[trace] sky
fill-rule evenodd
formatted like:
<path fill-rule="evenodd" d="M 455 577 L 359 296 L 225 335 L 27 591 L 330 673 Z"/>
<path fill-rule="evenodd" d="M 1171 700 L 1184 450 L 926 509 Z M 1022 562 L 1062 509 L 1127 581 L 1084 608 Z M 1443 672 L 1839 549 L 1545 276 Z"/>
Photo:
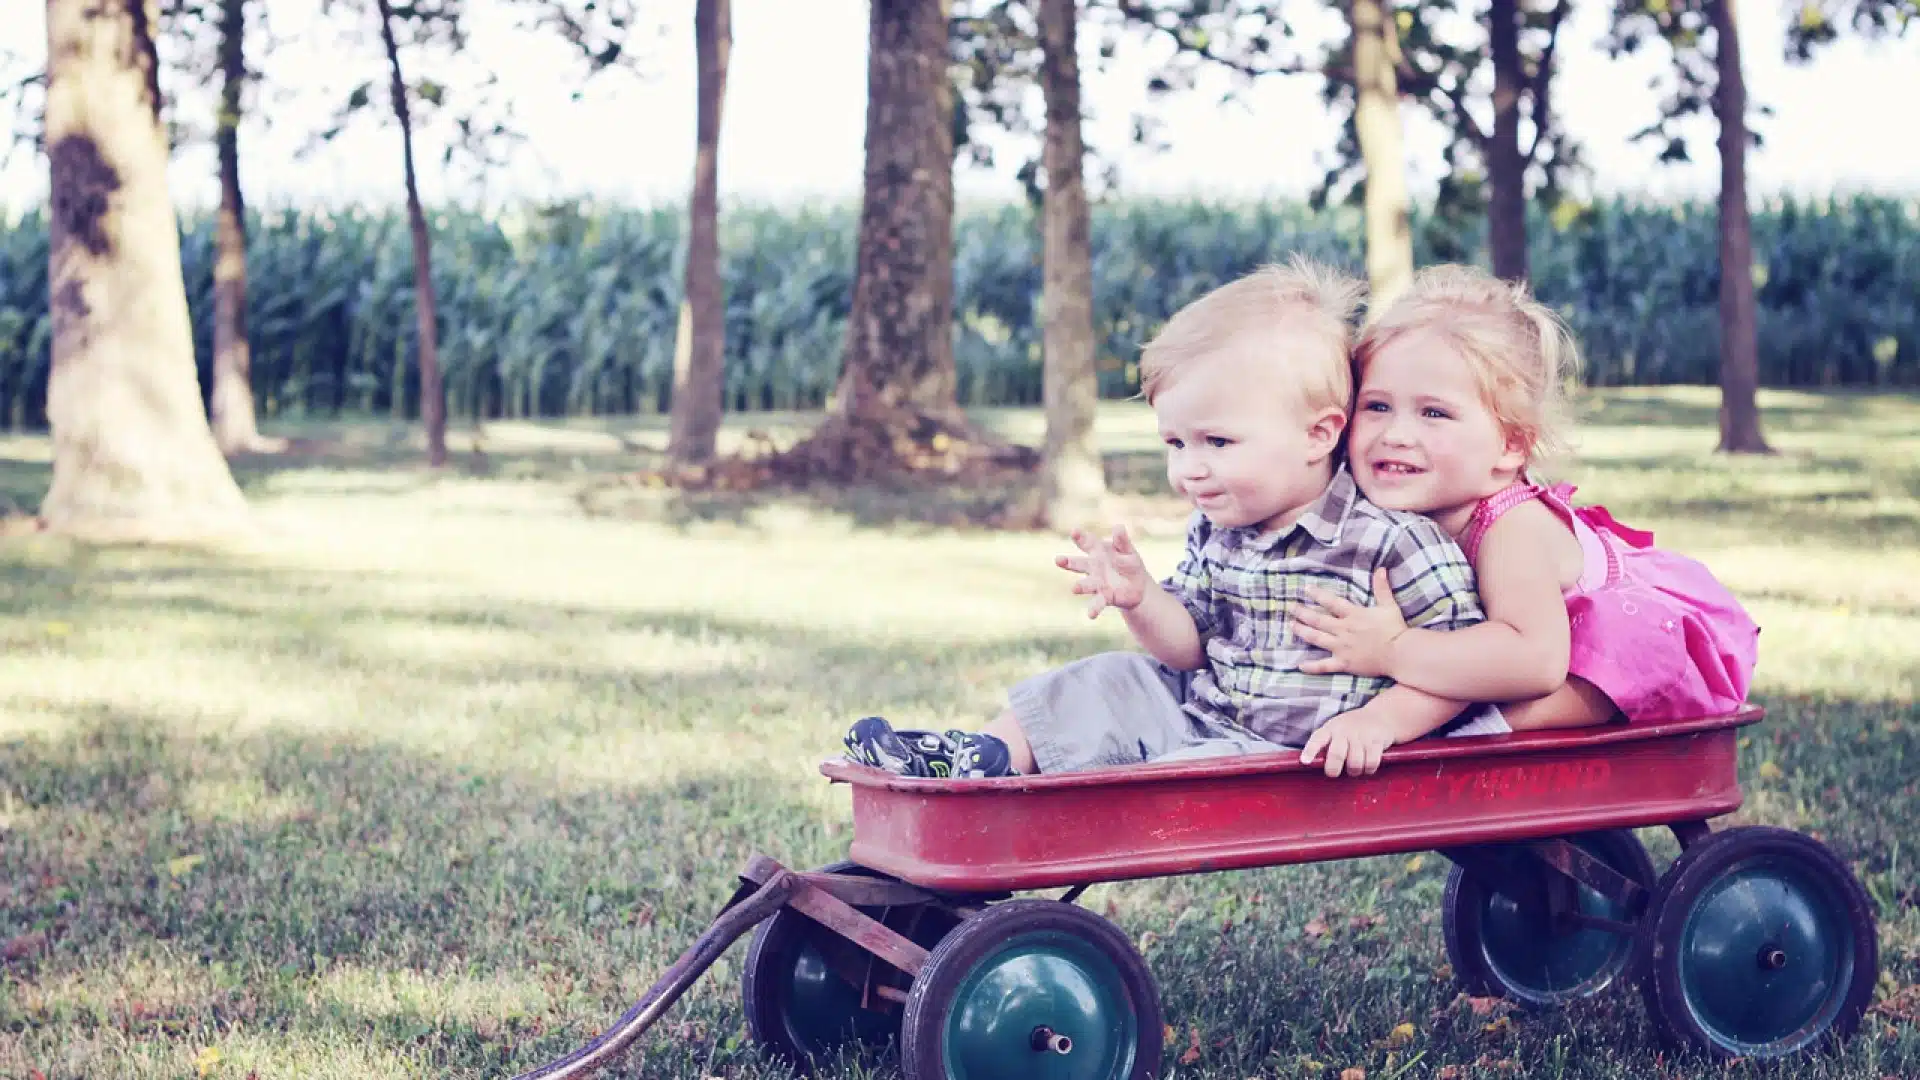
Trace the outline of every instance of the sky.
<path fill-rule="evenodd" d="M 604 76 L 575 97 L 579 76 L 559 42 L 518 32 L 500 4 L 479 3 L 463 71 L 446 72 L 456 89 L 478 72 L 498 73 L 497 101 L 510 102 L 517 128 L 529 134 L 504 167 L 486 173 L 440 160 L 446 132 L 429 124 L 418 149 L 423 194 L 430 200 L 505 202 L 585 195 L 643 205 L 681 203 L 691 178 L 695 109 L 691 3 L 662 4 L 660 34 L 645 45 L 646 77 Z M 862 164 L 867 16 L 863 0 L 733 0 L 733 46 L 719 162 L 723 201 L 784 203 L 857 197 Z M 1157 153 L 1131 146 L 1128 134 L 1156 53 L 1147 45 L 1131 45 L 1097 71 L 1091 37 L 1082 37 L 1088 143 L 1118 167 L 1121 193 L 1297 198 L 1316 182 L 1339 129 L 1311 77 L 1268 77 L 1234 104 L 1221 104 L 1224 77 L 1204 80 L 1199 91 L 1153 106 L 1171 146 Z M 1844 40 L 1804 67 L 1783 60 L 1784 7 L 1761 4 L 1746 9 L 1742 41 L 1750 99 L 1776 111 L 1755 119 L 1767 142 L 1748 157 L 1753 196 L 1881 191 L 1920 194 L 1920 139 L 1893 137 L 1883 124 L 1888 112 L 1920 102 L 1920 33 L 1887 44 Z M 252 205 L 386 203 L 400 193 L 399 137 L 391 125 L 363 121 L 311 155 L 298 152 L 357 81 L 379 77 L 383 59 L 371 34 L 357 42 L 317 14 L 319 0 L 273 0 L 267 10 L 277 43 L 265 65 L 271 83 L 243 126 L 243 179 Z M 1555 94 L 1563 123 L 1583 137 L 1594 193 L 1628 192 L 1659 197 L 1712 194 L 1718 182 L 1711 127 L 1693 128 L 1696 161 L 1683 166 L 1657 166 L 1654 145 L 1627 143 L 1627 135 L 1655 118 L 1658 98 L 1648 81 L 1669 62 L 1658 51 L 1614 61 L 1599 48 L 1606 7 L 1586 0 L 1563 30 Z M 44 6 L 34 0 L 1 0 L 0 45 L 23 65 L 44 63 Z M 1432 191 L 1441 167 L 1439 129 L 1418 108 L 1406 108 L 1410 180 L 1416 196 Z M 169 178 L 178 204 L 204 207 L 216 198 L 210 149 L 193 145 L 177 151 Z M 45 200 L 45 159 L 15 151 L 0 170 L 0 205 L 15 209 Z M 955 178 L 962 199 L 1012 198 L 1023 147 L 1011 146 L 996 169 L 964 168 Z M 1308 38 L 1342 33 L 1337 18 L 1326 13 L 1303 29 Z M 212 112 L 206 94 L 186 92 L 182 115 Z"/>

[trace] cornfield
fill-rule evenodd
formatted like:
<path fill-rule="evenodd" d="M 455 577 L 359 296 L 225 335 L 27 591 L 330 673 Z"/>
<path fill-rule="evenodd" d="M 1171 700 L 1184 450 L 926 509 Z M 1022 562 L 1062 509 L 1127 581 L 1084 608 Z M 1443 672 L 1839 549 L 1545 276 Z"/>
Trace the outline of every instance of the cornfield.
<path fill-rule="evenodd" d="M 684 222 L 680 211 L 568 205 L 489 219 L 453 210 L 434 215 L 434 266 L 450 413 L 475 417 L 554 417 L 666 410 L 681 296 Z M 256 395 L 264 416 L 363 413 L 412 416 L 417 407 L 411 261 L 402 213 L 283 210 L 254 216 L 250 224 L 250 322 Z M 1754 211 L 1761 379 L 1770 386 L 1920 386 L 1920 200 L 1861 196 L 1833 201 L 1775 200 Z M 1534 288 L 1562 312 L 1581 338 L 1592 385 L 1715 382 L 1719 333 L 1716 213 L 1711 202 L 1664 207 L 1619 199 L 1532 216 Z M 1300 205 L 1128 200 L 1095 207 L 1092 244 L 1103 394 L 1133 394 L 1137 348 L 1178 306 L 1254 266 L 1299 250 L 1361 272 L 1361 222 L 1352 208 L 1314 212 Z M 722 215 L 728 408 L 737 411 L 819 407 L 835 385 L 851 288 L 857 208 L 731 208 Z M 954 343 L 963 405 L 1033 404 L 1041 399 L 1039 236 L 1035 216 L 1024 204 L 963 210 L 956 223 Z M 13 428 L 41 426 L 49 361 L 46 221 L 36 212 L 0 227 L 0 421 Z M 211 358 L 213 226 L 210 216 L 182 221 L 183 264 L 204 387 Z M 1483 225 L 1416 219 L 1416 259 L 1484 259 Z"/>

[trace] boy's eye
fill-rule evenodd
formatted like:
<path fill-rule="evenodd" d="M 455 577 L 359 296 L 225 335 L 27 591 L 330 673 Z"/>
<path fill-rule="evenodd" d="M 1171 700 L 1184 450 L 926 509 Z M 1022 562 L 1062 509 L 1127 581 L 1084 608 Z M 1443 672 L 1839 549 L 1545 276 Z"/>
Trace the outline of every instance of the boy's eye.
<path fill-rule="evenodd" d="M 1179 449 L 1183 447 L 1183 441 L 1176 437 L 1167 437 L 1164 441 L 1169 448 Z"/>
<path fill-rule="evenodd" d="M 1443 410 L 1435 407 L 1428 407 L 1423 410 L 1423 415 L 1429 418 L 1438 419 L 1446 419 L 1450 418 L 1449 414 Z"/>
<path fill-rule="evenodd" d="M 1230 444 L 1231 440 L 1224 437 L 1216 436 L 1209 436 L 1207 439 L 1208 444 L 1216 448 L 1222 448 Z"/>
<path fill-rule="evenodd" d="M 1388 411 L 1388 407 L 1386 403 L 1381 401 L 1371 401 L 1363 404 L 1362 409 L 1369 412 L 1384 412 Z"/>

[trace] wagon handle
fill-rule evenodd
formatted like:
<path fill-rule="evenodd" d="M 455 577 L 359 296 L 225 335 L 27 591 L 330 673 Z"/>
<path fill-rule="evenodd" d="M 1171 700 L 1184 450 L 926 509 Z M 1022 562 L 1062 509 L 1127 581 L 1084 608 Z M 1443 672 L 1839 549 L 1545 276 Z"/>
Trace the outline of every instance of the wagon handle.
<path fill-rule="evenodd" d="M 660 978 L 607 1032 L 570 1054 L 517 1077 L 513 1080 L 574 1080 L 596 1071 L 640 1037 L 741 935 L 780 909 L 793 895 L 800 883 L 796 874 L 780 867 L 748 893 L 746 883 L 730 900 L 722 913 Z"/>

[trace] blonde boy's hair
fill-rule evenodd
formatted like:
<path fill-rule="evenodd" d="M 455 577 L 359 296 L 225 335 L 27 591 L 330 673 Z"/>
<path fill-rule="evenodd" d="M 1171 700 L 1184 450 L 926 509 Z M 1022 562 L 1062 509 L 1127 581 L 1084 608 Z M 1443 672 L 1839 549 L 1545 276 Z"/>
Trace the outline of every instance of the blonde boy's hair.
<path fill-rule="evenodd" d="M 1353 385 L 1352 348 L 1355 316 L 1364 294 L 1364 285 L 1356 278 L 1297 254 L 1285 265 L 1267 265 L 1217 288 L 1177 311 L 1144 348 L 1140 364 L 1141 389 L 1149 404 L 1180 370 L 1211 356 L 1242 350 L 1275 359 L 1277 369 L 1292 375 L 1301 403 L 1310 411 L 1349 407 Z"/>
<path fill-rule="evenodd" d="M 1446 263 L 1417 271 L 1408 287 L 1363 330 L 1353 353 L 1355 379 L 1362 379 L 1372 359 L 1391 343 L 1419 330 L 1435 334 L 1466 360 L 1475 374 L 1484 402 L 1499 422 L 1504 436 L 1525 448 L 1530 466 L 1567 450 L 1568 383 L 1579 375 L 1581 357 L 1572 333 L 1556 313 L 1533 297 L 1525 285 L 1505 281 L 1475 267 Z"/>

